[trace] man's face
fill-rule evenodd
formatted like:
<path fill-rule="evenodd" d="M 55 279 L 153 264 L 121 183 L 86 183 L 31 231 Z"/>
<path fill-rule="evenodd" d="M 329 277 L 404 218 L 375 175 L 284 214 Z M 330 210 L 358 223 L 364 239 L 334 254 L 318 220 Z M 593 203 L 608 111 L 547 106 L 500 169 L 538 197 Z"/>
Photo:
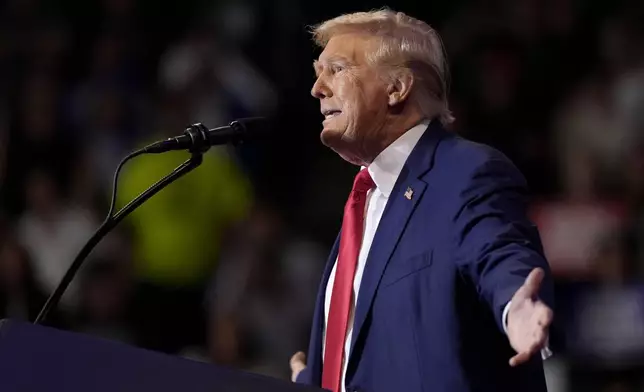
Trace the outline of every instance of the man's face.
<path fill-rule="evenodd" d="M 321 139 L 324 144 L 332 149 L 349 162 L 360 165 L 369 163 L 379 153 L 373 149 L 378 143 L 379 134 L 385 122 L 388 108 L 387 83 L 380 76 L 377 68 L 367 62 L 366 56 L 376 43 L 365 36 L 356 34 L 342 34 L 334 37 L 330 40 L 314 65 L 317 78 L 310 93 L 320 100 L 320 107 L 324 118 Z"/>

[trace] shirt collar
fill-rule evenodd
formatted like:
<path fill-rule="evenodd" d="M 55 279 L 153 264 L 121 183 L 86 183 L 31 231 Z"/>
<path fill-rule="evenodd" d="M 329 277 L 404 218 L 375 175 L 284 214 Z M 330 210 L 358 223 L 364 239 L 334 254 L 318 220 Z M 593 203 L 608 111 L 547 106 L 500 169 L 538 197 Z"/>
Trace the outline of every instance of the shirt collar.
<path fill-rule="evenodd" d="M 378 189 L 388 198 L 406 161 L 417 143 L 428 127 L 430 120 L 425 120 L 410 129 L 381 152 L 368 167 L 369 172 Z"/>

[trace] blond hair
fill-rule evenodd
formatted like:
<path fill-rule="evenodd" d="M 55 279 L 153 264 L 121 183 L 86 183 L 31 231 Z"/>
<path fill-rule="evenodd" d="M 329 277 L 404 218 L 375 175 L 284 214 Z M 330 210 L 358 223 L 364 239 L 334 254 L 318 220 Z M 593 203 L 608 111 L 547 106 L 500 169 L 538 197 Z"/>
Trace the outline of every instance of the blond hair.
<path fill-rule="evenodd" d="M 435 30 L 424 22 L 402 13 L 386 9 L 346 14 L 328 20 L 312 28 L 314 42 L 323 49 L 334 36 L 349 33 L 363 33 L 380 39 L 378 50 L 366 55 L 372 64 L 406 69 L 412 72 L 414 79 L 412 97 L 426 116 L 438 116 L 441 122 L 446 125 L 454 121 L 448 105 L 449 71 L 441 39 Z"/>

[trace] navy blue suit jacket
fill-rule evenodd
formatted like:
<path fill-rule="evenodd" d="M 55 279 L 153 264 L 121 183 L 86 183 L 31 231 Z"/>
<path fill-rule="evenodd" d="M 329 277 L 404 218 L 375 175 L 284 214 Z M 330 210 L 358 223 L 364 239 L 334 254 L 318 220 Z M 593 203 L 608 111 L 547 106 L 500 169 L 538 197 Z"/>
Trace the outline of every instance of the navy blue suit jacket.
<path fill-rule="evenodd" d="M 547 271 L 540 298 L 553 309 L 553 287 L 548 264 L 544 256 L 538 232 L 527 216 L 527 187 L 523 176 L 503 154 L 487 146 L 465 140 L 443 129 L 435 120 L 421 138 L 406 162 L 387 203 L 368 256 L 358 296 L 345 385 L 348 391 L 427 391 L 436 392 L 503 391 L 540 392 L 546 390 L 541 357 L 537 354 L 529 363 L 513 368 L 507 363 L 514 353 L 503 330 L 502 311 L 533 268 L 540 267 Z M 339 249 L 337 240 L 323 274 L 314 314 L 306 368 L 298 377 L 297 382 L 321 385 L 325 288 Z M 403 195 L 408 187 L 414 191 L 410 200 Z"/>

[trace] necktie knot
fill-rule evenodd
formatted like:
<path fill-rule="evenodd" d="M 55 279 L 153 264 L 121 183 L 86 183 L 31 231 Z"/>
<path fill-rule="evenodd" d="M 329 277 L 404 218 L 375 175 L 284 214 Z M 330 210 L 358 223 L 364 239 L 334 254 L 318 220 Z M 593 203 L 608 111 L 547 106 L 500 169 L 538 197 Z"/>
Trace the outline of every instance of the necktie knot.
<path fill-rule="evenodd" d="M 372 188 L 376 185 L 375 184 L 369 173 L 367 168 L 361 170 L 356 176 L 354 182 L 353 189 L 352 191 L 356 193 L 365 194 Z"/>

